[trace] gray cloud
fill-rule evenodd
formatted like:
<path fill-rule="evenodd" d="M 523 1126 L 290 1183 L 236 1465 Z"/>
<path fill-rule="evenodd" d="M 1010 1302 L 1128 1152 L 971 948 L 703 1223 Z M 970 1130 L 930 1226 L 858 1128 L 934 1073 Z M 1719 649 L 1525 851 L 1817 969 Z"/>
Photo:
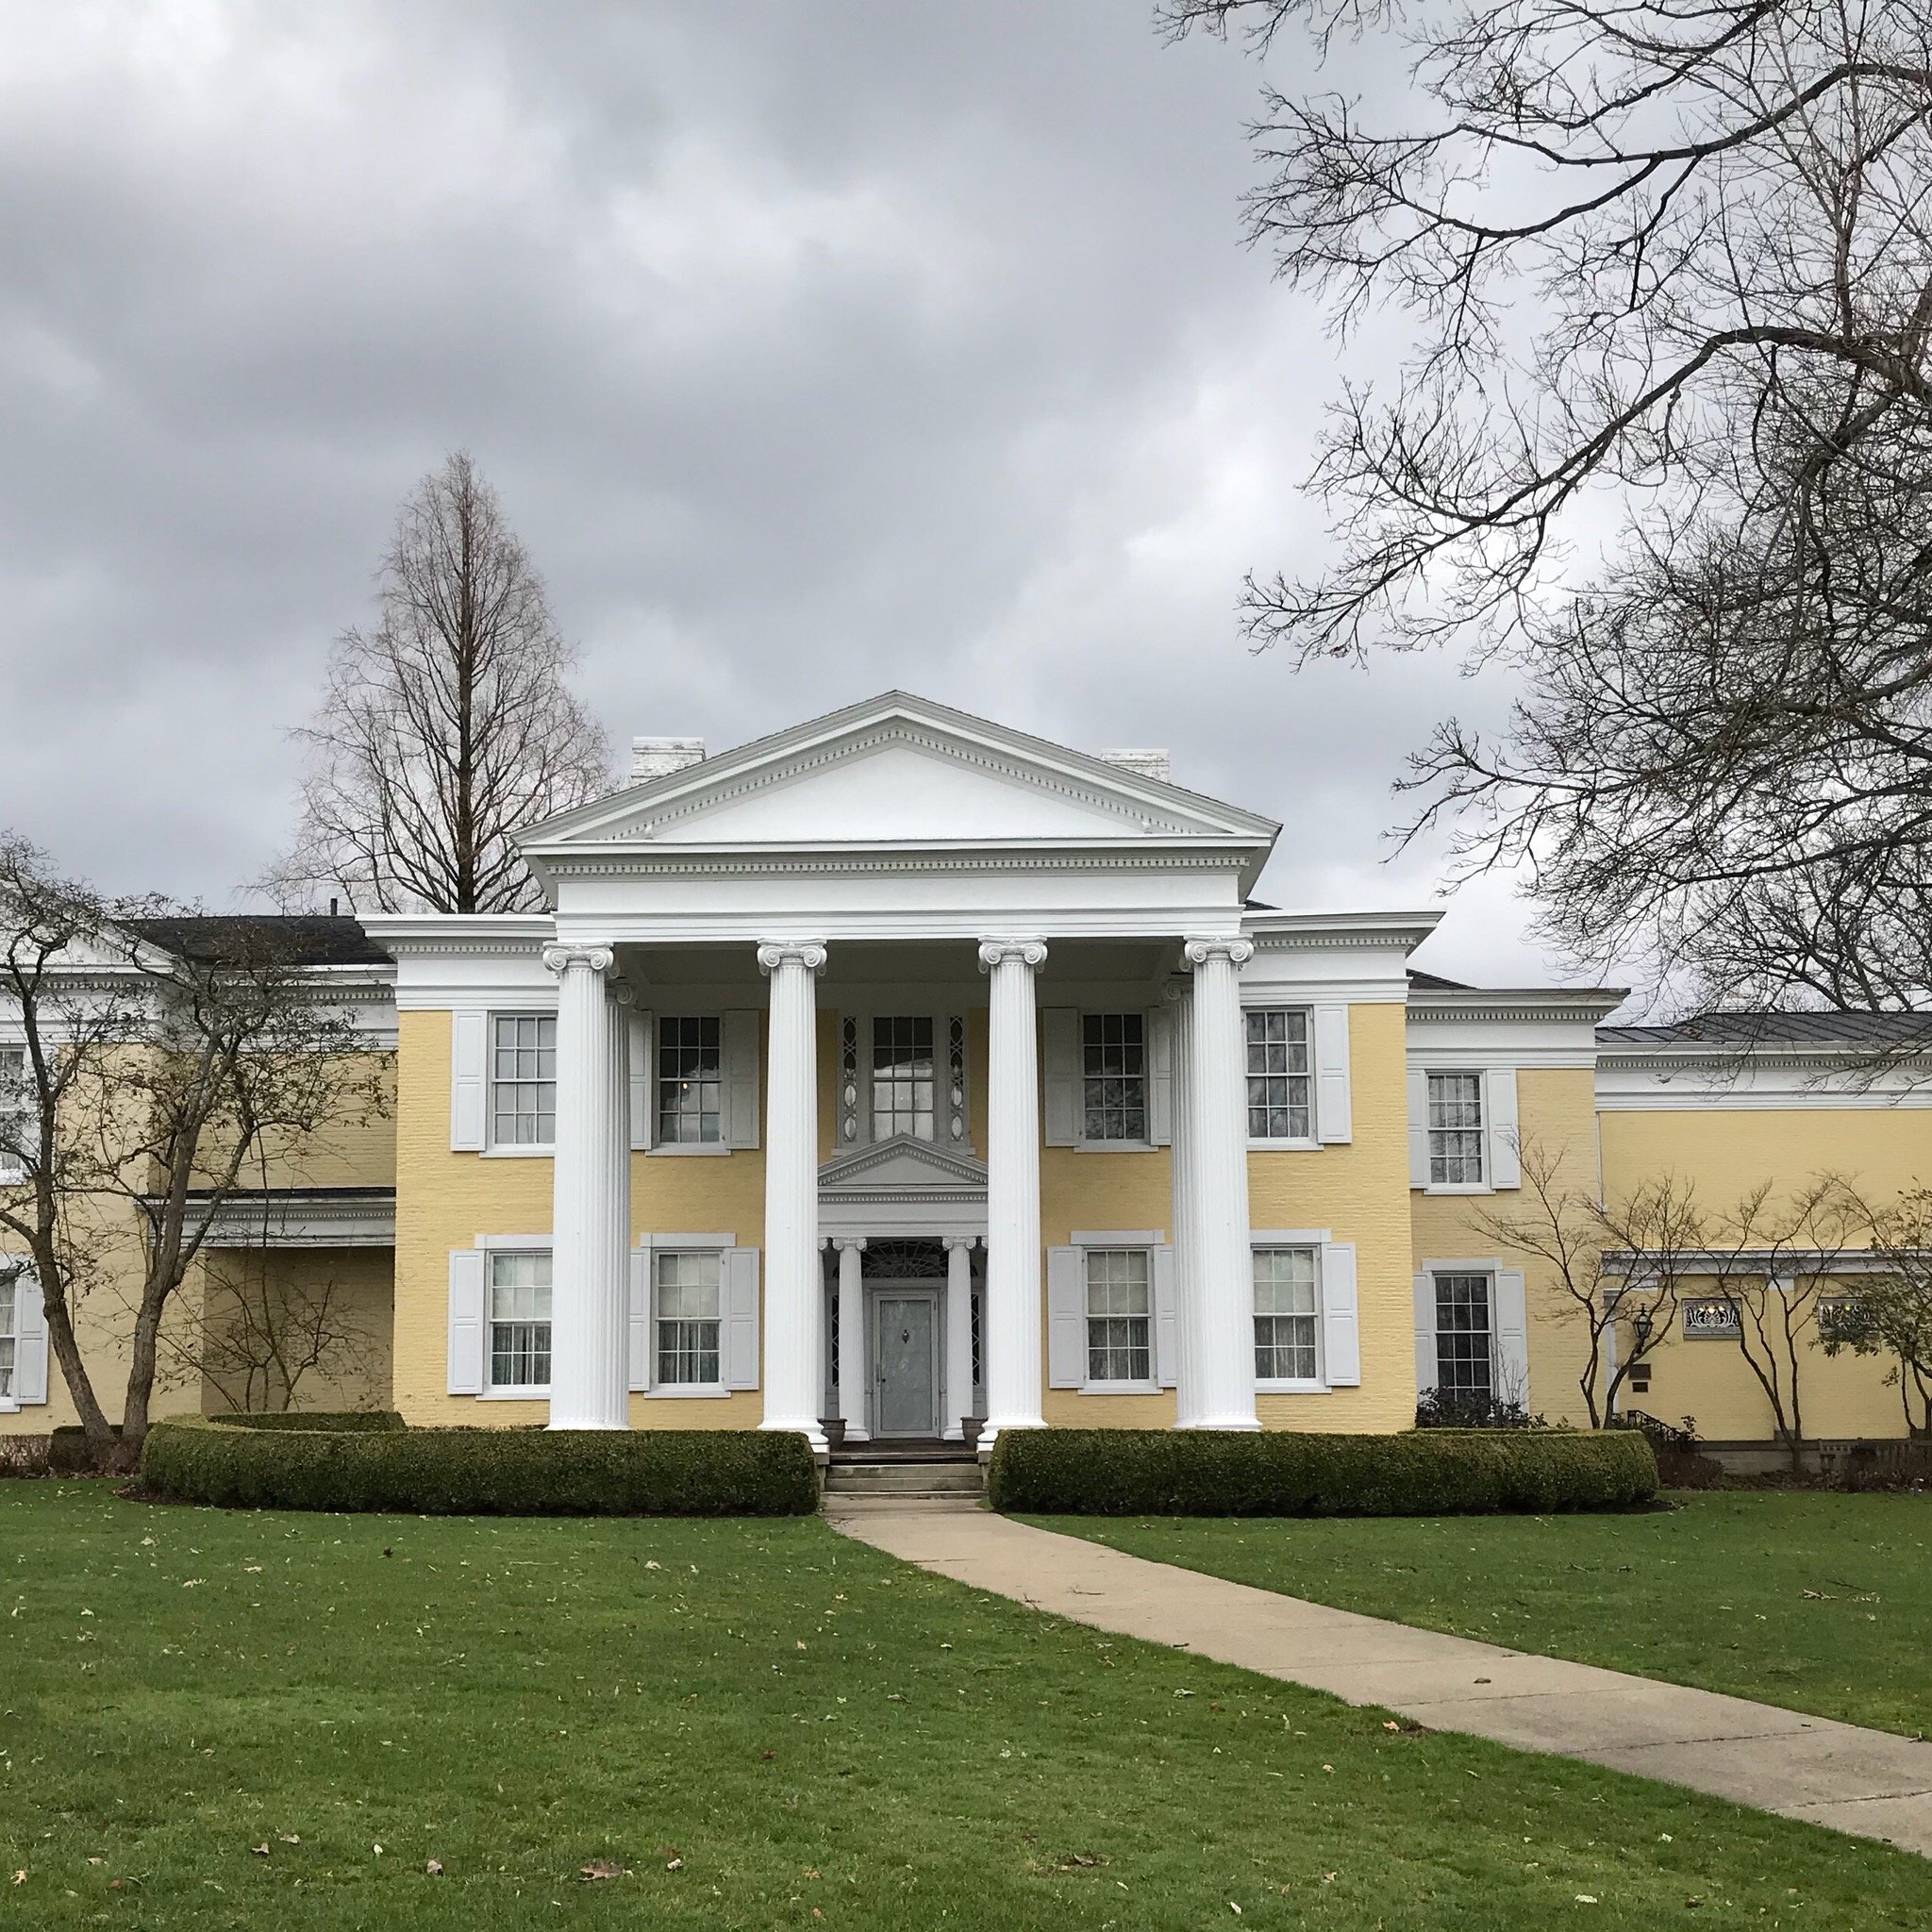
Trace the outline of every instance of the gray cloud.
<path fill-rule="evenodd" d="M 0 76 L 0 585 L 8 753 L 0 769 L 0 814 L 106 884 L 229 898 L 288 835 L 294 758 L 282 733 L 308 714 L 331 634 L 360 617 L 397 498 L 452 445 L 476 452 L 549 578 L 558 621 L 583 646 L 583 687 L 612 731 L 694 731 L 731 743 L 890 685 L 905 685 L 1077 744 L 1170 743 L 1184 781 L 1275 813 L 1289 826 L 1263 892 L 1285 904 L 1427 903 L 1435 858 L 1380 864 L 1390 779 L 1436 717 L 1500 695 L 1416 659 L 1301 676 L 1242 649 L 1231 611 L 1241 571 L 1315 554 L 1320 517 L 1297 493 L 1320 408 L 1342 376 L 1393 362 L 1393 330 L 1340 348 L 1238 236 L 1258 70 L 1230 46 L 1158 43 L 1141 7 L 1098 0 L 896 8 L 867 0 L 794 4 L 351 5 L 302 9 L 215 0 L 135 11 L 104 0 L 0 0 L 10 58 Z M 1504 888 L 1489 886 L 1457 901 L 1430 963 L 1499 979 L 1543 973 Z"/>

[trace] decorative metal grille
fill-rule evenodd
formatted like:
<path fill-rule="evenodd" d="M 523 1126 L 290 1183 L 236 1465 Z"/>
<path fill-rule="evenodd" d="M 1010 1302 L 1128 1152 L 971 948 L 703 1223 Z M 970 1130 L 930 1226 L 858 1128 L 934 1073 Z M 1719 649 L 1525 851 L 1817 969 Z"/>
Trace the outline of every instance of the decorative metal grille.
<path fill-rule="evenodd" d="M 956 1145 L 964 1145 L 967 1130 L 967 1078 L 965 1021 L 962 1015 L 951 1019 L 949 1029 L 949 1081 L 948 1097 L 949 1110 L 948 1140 Z"/>
<path fill-rule="evenodd" d="M 941 1241 L 928 1239 L 870 1240 L 862 1255 L 862 1274 L 864 1278 L 888 1280 L 943 1279 L 947 1274 L 947 1256 Z"/>
<path fill-rule="evenodd" d="M 856 1017 L 847 1016 L 842 1021 L 841 1040 L 840 1137 L 841 1143 L 852 1144 L 858 1139 L 859 1069 L 858 1024 Z"/>

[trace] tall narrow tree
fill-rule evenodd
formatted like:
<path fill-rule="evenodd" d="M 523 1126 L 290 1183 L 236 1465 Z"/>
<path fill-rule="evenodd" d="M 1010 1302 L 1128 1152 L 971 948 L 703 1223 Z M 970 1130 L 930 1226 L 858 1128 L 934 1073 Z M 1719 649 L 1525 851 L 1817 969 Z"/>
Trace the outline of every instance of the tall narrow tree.
<path fill-rule="evenodd" d="M 421 482 L 404 505 L 379 575 L 379 618 L 371 629 L 349 629 L 336 642 L 323 708 L 299 736 L 309 751 L 295 849 L 273 870 L 269 883 L 285 903 L 308 904 L 336 888 L 364 910 L 470 913 L 530 909 L 541 899 L 511 842 L 518 829 L 597 796 L 608 784 L 608 751 L 603 732 L 565 683 L 575 657 L 554 624 L 541 577 L 471 456 L 458 451 Z"/>

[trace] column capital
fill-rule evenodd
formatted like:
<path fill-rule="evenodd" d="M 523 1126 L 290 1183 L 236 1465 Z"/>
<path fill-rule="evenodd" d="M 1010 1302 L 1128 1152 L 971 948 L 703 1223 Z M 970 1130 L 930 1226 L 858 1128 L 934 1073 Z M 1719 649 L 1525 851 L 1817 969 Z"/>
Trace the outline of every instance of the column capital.
<path fill-rule="evenodd" d="M 1162 999 L 1165 1004 L 1179 1005 L 1191 1000 L 1193 992 L 1193 983 L 1191 974 L 1187 973 L 1175 973 L 1162 986 Z"/>
<path fill-rule="evenodd" d="M 838 1252 L 852 1251 L 862 1253 L 866 1249 L 868 1238 L 863 1236 L 836 1236 L 824 1238 L 821 1244 Z"/>
<path fill-rule="evenodd" d="M 1224 959 L 1236 968 L 1245 963 L 1253 957 L 1255 949 L 1252 941 L 1238 937 L 1196 937 L 1188 939 L 1184 943 L 1183 954 L 1188 965 L 1197 967 L 1214 959 Z"/>
<path fill-rule="evenodd" d="M 943 1247 L 948 1251 L 962 1249 L 969 1251 L 979 1244 L 980 1237 L 974 1235 L 950 1235 L 941 1237 Z"/>
<path fill-rule="evenodd" d="M 978 959 L 982 971 L 990 972 L 998 965 L 1017 961 L 1036 971 L 1047 958 L 1047 946 L 1043 940 L 1033 938 L 999 938 L 982 940 L 978 948 Z"/>
<path fill-rule="evenodd" d="M 609 974 L 615 963 L 615 949 L 606 943 L 549 943 L 542 948 L 541 960 L 545 968 L 560 978 L 571 969 L 581 968 L 602 976 Z"/>
<path fill-rule="evenodd" d="M 824 942 L 816 940 L 766 941 L 758 945 L 757 957 L 760 971 L 768 976 L 787 965 L 798 965 L 816 974 L 823 973 L 827 962 L 827 951 Z"/>

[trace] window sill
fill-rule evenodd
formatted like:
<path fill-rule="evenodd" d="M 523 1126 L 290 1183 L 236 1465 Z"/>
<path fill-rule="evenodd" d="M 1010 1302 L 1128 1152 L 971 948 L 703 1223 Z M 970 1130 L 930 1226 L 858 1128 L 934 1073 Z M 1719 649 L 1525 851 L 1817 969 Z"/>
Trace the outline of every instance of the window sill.
<path fill-rule="evenodd" d="M 480 1393 L 475 1399 L 485 1401 L 548 1401 L 551 1393 L 549 1385 L 542 1386 L 490 1388 Z"/>
<path fill-rule="evenodd" d="M 1320 1152 L 1325 1143 L 1314 1139 L 1259 1139 L 1251 1137 L 1246 1143 L 1251 1152 Z"/>
<path fill-rule="evenodd" d="M 1164 1151 L 1167 1143 L 1157 1143 L 1145 1141 L 1091 1141 L 1083 1139 L 1074 1143 L 1074 1151 L 1089 1154 L 1147 1154 Z"/>
<path fill-rule="evenodd" d="M 541 1144 L 491 1146 L 481 1150 L 482 1158 L 503 1159 L 536 1158 L 555 1158 L 555 1144 Z"/>
<path fill-rule="evenodd" d="M 19 1413 L 22 1404 L 15 1398 L 8 1396 L 0 1396 L 0 1415 Z"/>
<path fill-rule="evenodd" d="M 1430 1183 L 1417 1190 L 1430 1195 L 1455 1196 L 1482 1195 L 1495 1191 L 1493 1185 L 1487 1182 L 1473 1183 Z"/>
<path fill-rule="evenodd" d="M 737 1150 L 724 1141 L 711 1142 L 658 1142 L 643 1151 L 654 1157 L 666 1156 L 684 1158 L 705 1158 L 728 1155 Z"/>
<path fill-rule="evenodd" d="M 639 1392 L 653 1400 L 704 1400 L 727 1398 L 733 1391 L 722 1385 L 667 1385 L 655 1387 Z"/>
<path fill-rule="evenodd" d="M 1282 1380 L 1257 1380 L 1255 1386 L 1257 1394 L 1324 1394 L 1332 1392 L 1330 1385 L 1319 1380 L 1286 1379 Z"/>
<path fill-rule="evenodd" d="M 1077 1392 L 1084 1396 L 1101 1396 L 1132 1395 L 1136 1396 L 1158 1395 L 1165 1392 L 1161 1384 L 1149 1382 L 1122 1382 L 1090 1383 L 1081 1385 Z"/>

